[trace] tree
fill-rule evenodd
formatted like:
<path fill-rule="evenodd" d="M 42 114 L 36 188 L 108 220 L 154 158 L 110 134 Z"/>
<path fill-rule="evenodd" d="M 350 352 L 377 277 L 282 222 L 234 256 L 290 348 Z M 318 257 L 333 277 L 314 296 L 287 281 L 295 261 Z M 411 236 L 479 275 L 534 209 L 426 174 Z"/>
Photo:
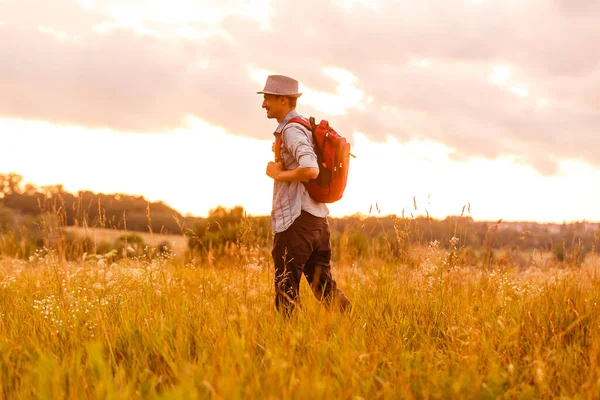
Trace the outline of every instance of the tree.
<path fill-rule="evenodd" d="M 34 185 L 30 183 L 25 184 L 25 188 L 24 193 L 29 196 L 31 196 L 35 195 L 38 191 L 37 187 Z"/>
<path fill-rule="evenodd" d="M 0 174 L 0 193 L 5 195 L 10 194 L 21 193 L 20 187 L 23 180 L 22 176 L 11 171 L 8 175 L 4 175 Z"/>

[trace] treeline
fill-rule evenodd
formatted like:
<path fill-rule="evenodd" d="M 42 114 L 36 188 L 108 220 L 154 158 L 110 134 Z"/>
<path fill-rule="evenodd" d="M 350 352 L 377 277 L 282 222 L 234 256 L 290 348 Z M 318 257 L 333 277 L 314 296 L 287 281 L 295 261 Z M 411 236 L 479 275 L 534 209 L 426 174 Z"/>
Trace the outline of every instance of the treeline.
<path fill-rule="evenodd" d="M 334 259 L 370 257 L 386 255 L 391 259 L 409 262 L 413 258 L 414 250 L 426 248 L 432 244 L 441 249 L 456 249 L 473 259 L 485 262 L 499 262 L 498 258 L 505 258 L 504 262 L 524 266 L 528 264 L 532 253 L 551 255 L 559 262 L 578 264 L 592 251 L 597 252 L 600 241 L 600 231 L 597 224 L 580 223 L 556 224 L 474 221 L 470 216 L 455 216 L 440 220 L 425 217 L 371 216 L 351 216 L 343 218 L 330 218 L 334 253 Z M 193 226 L 194 235 L 189 243 L 191 249 L 206 250 L 209 246 L 213 249 L 223 249 L 236 244 L 258 243 L 268 247 L 270 243 L 270 217 L 246 217 L 242 207 L 237 207 L 230 210 L 219 207 L 212 212 L 208 219 L 197 221 Z"/>
<path fill-rule="evenodd" d="M 94 193 L 90 191 L 82 191 L 76 194 L 65 191 L 62 185 L 44 186 L 39 188 L 30 184 L 23 185 L 22 176 L 12 173 L 7 175 L 0 174 L 0 228 L 17 228 L 23 225 L 30 225 L 44 215 L 51 215 L 57 218 L 57 223 L 63 226 L 84 226 L 117 229 L 126 229 L 132 231 L 174 234 L 181 234 L 182 228 L 185 218 L 178 212 L 162 202 L 149 202 L 142 196 L 134 196 L 123 194 L 110 194 Z"/>
<path fill-rule="evenodd" d="M 268 249 L 272 240 L 269 216 L 248 216 L 242 207 L 227 208 L 219 207 L 211 210 L 207 218 L 184 216 L 164 203 L 147 201 L 144 197 L 121 194 L 101 194 L 85 191 L 74 194 L 65 191 L 61 185 L 38 187 L 24 183 L 18 174 L 0 175 L 0 231 L 20 232 L 31 236 L 49 223 L 59 226 L 84 226 L 170 234 L 184 234 L 188 237 L 189 249 L 200 254 L 217 254 L 233 247 Z M 552 224 L 476 221 L 468 216 L 455 216 L 440 220 L 420 216 L 407 218 L 402 216 L 356 216 L 330 219 L 335 258 L 347 257 L 358 258 L 378 254 L 401 260 L 410 258 L 411 249 L 428 246 L 432 243 L 441 248 L 450 248 L 451 241 L 460 248 L 473 252 L 474 256 L 493 257 L 501 249 L 512 257 L 520 257 L 530 251 L 553 254 L 558 261 L 580 262 L 587 253 L 597 250 L 600 239 L 598 225 L 584 222 L 558 225 Z"/>

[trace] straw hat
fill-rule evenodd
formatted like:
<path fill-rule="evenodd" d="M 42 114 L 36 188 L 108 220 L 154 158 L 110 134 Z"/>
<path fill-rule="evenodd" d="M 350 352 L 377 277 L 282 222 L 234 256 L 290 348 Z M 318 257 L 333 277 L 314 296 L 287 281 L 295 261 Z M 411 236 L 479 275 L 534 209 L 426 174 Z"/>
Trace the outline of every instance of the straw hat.
<path fill-rule="evenodd" d="M 264 88 L 263 91 L 257 92 L 257 94 L 267 94 L 283 96 L 288 97 L 299 97 L 303 94 L 298 92 L 298 81 L 289 77 L 281 75 L 269 75 Z"/>

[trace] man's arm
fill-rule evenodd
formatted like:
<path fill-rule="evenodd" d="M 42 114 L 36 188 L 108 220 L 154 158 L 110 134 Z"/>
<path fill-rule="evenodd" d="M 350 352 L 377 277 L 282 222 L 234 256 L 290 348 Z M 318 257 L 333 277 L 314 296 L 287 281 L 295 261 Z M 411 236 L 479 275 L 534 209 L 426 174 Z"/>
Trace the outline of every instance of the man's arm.
<path fill-rule="evenodd" d="M 283 170 L 282 162 L 269 162 L 266 172 L 268 176 L 276 180 L 281 181 L 308 181 L 316 178 L 319 174 L 319 169 L 312 167 L 301 167 L 291 170 Z"/>
<path fill-rule="evenodd" d="M 316 154 L 315 154 L 311 143 L 309 137 L 311 133 L 293 123 L 283 132 L 284 138 L 283 142 L 290 153 L 297 161 L 299 165 L 296 169 L 284 170 L 281 162 L 276 163 L 272 162 L 267 165 L 267 175 L 276 180 L 283 181 L 307 181 L 317 178 L 319 171 Z"/>

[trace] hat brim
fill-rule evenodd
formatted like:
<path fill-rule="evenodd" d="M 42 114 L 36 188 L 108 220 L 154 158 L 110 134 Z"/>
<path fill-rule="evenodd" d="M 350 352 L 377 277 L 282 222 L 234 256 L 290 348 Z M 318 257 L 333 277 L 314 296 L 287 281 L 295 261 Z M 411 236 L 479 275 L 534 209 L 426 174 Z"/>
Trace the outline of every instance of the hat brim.
<path fill-rule="evenodd" d="M 279 96 L 288 97 L 298 98 L 299 97 L 303 94 L 302 93 L 288 94 L 277 93 L 273 92 L 265 91 L 259 91 L 261 92 L 257 92 L 257 94 L 267 94 Z"/>

